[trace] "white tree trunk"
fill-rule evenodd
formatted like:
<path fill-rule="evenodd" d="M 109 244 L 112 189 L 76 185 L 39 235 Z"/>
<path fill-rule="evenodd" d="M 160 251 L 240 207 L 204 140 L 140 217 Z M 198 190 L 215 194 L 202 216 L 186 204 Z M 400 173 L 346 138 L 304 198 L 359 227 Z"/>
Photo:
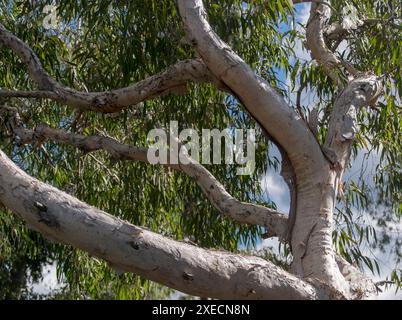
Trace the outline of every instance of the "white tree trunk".
<path fill-rule="evenodd" d="M 326 143 L 322 148 L 306 123 L 264 79 L 259 78 L 243 60 L 213 32 L 208 22 L 201 0 L 177 0 L 189 41 L 203 59 L 181 61 L 162 72 L 129 87 L 106 92 L 83 93 L 64 87 L 48 75 L 31 49 L 0 24 L 0 43 L 10 48 L 25 64 L 31 77 L 44 90 L 31 92 L 0 90 L 0 97 L 18 97 L 49 98 L 84 111 L 114 112 L 141 101 L 169 93 L 184 90 L 188 81 L 213 83 L 220 89 L 230 92 L 239 100 L 290 162 L 294 181 L 289 185 L 294 193 L 293 218 L 289 218 L 288 226 L 284 215 L 264 207 L 243 203 L 232 197 L 204 167 L 194 162 L 184 165 L 169 166 L 186 174 L 194 179 L 214 206 L 225 215 L 242 223 L 255 224 L 269 228 L 272 234 L 283 240 L 288 230 L 293 254 L 292 274 L 281 269 L 262 259 L 203 249 L 166 238 L 118 219 L 27 175 L 13 163 L 0 150 L 0 202 L 17 214 L 32 228 L 39 231 L 47 238 L 79 248 L 110 263 L 113 268 L 136 273 L 149 279 L 190 294 L 225 299 L 319 299 L 368 298 L 376 291 L 372 282 L 335 254 L 332 243 L 333 210 L 336 203 L 337 189 L 349 160 L 352 143 L 357 130 L 356 117 L 359 110 L 373 102 L 381 92 L 380 81 L 373 75 L 359 73 L 349 66 L 350 80 L 340 79 L 335 69 L 345 66 L 326 46 L 324 28 L 330 14 L 330 8 L 319 1 L 314 1 L 307 29 L 307 45 L 314 58 L 341 89 L 333 108 Z M 19 124 L 16 117 L 11 126 L 14 133 L 25 143 L 32 143 L 37 136 L 91 151 L 102 149 L 119 159 L 147 161 L 145 149 L 124 145 L 106 137 L 85 137 L 40 125 L 33 131 Z"/>
<path fill-rule="evenodd" d="M 308 299 L 329 298 L 325 290 L 317 289 L 269 262 L 260 258 L 243 256 L 220 251 L 202 249 L 189 244 L 171 240 L 147 230 L 130 224 L 88 205 L 65 193 L 41 182 L 27 175 L 12 162 L 0 150 L 0 202 L 21 217 L 33 229 L 38 231 L 48 239 L 70 245 L 83 250 L 94 256 L 108 261 L 112 267 L 119 271 L 132 272 L 152 280 L 189 294 L 222 299 Z"/>

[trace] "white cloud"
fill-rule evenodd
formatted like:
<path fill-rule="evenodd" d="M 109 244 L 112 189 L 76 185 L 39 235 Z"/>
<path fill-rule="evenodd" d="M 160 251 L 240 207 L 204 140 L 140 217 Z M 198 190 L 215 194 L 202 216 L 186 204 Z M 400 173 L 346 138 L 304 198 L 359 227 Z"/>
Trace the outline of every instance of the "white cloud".
<path fill-rule="evenodd" d="M 278 172 L 277 172 L 272 168 L 267 174 L 262 177 L 261 182 L 261 187 L 269 199 L 275 203 L 279 211 L 287 213 L 289 209 L 289 204 L 290 200 L 288 187 Z M 269 152 L 269 158 L 277 157 L 275 158 L 281 159 L 279 151 L 274 145 Z"/>
<path fill-rule="evenodd" d="M 278 207 L 278 211 L 288 212 L 289 206 L 289 192 L 287 186 L 280 175 L 273 170 L 267 173 L 261 180 L 261 185 L 263 189 L 267 194 L 270 200 L 274 201 Z M 369 158 L 365 159 L 365 154 L 369 150 L 361 150 L 354 161 L 351 169 L 346 171 L 345 176 L 345 180 L 352 178 L 356 179 L 360 174 L 361 168 L 365 167 L 365 173 L 366 183 L 370 182 L 368 178 L 374 174 L 377 163 L 378 165 L 381 150 L 377 152 L 372 151 Z M 365 270 L 366 274 L 374 279 L 374 281 L 382 281 L 389 275 L 393 268 L 392 262 L 394 261 L 390 248 L 387 252 L 382 252 L 378 249 L 374 250 L 367 245 L 361 248 L 363 254 L 372 257 L 376 258 L 380 265 L 381 271 L 381 275 L 372 275 L 370 270 Z M 354 217 L 356 221 L 361 220 L 362 224 L 374 226 L 378 235 L 383 231 L 378 227 L 376 218 L 371 216 L 368 213 L 360 214 L 355 210 Z M 278 247 L 279 243 L 277 238 L 263 240 L 256 246 L 256 250 L 260 250 L 264 248 L 272 248 L 275 253 L 278 253 Z M 402 299 L 402 290 L 395 294 L 395 288 L 391 287 L 386 290 L 382 288 L 383 292 L 378 295 L 378 299 Z M 400 237 L 402 233 L 402 224 L 395 222 L 392 225 L 393 234 L 389 237 Z M 280 159 L 279 151 L 275 148 L 270 153 L 270 157 L 275 156 Z M 372 181 L 370 186 L 373 186 Z"/>
<path fill-rule="evenodd" d="M 41 281 L 33 283 L 30 284 L 33 292 L 37 294 L 49 294 L 53 292 L 62 288 L 64 283 L 60 283 L 57 279 L 57 272 L 56 263 L 52 263 L 54 264 L 48 264 L 42 267 L 42 275 L 43 277 Z"/>
<path fill-rule="evenodd" d="M 283 211 L 288 207 L 286 199 L 289 199 L 288 193 L 288 187 L 280 176 L 276 173 L 270 171 L 268 174 L 263 177 L 261 181 L 261 186 L 265 193 L 266 192 L 270 199 L 277 204 L 279 210 Z"/>

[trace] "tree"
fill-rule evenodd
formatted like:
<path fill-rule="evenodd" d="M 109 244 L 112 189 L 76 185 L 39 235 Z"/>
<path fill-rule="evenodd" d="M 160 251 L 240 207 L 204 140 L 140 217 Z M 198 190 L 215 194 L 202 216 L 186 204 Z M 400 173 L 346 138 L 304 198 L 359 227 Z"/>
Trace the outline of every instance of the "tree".
<path fill-rule="evenodd" d="M 368 239 L 371 230 L 359 228 L 350 216 L 351 207 L 372 208 L 364 182 L 344 181 L 343 177 L 353 157 L 362 149 L 377 150 L 382 154 L 375 179 L 377 201 L 388 206 L 387 217 L 400 217 L 400 166 L 401 26 L 401 4 L 396 1 L 312 1 L 309 20 L 305 26 L 295 27 L 294 7 L 303 1 L 204 1 L 198 0 L 117 2 L 101 1 L 61 2 L 57 8 L 57 19 L 43 23 L 46 1 L 29 3 L 3 2 L 1 8 L 0 42 L 2 53 L 0 64 L 1 100 L 0 201 L 6 209 L 1 213 L 3 238 L 15 244 L 26 238 L 38 249 L 42 239 L 29 236 L 26 227 L 61 245 L 46 243 L 49 257 L 57 260 L 74 293 L 98 297 L 118 292 L 120 297 L 153 295 L 146 279 L 192 295 L 223 299 L 361 299 L 374 297 L 378 286 L 357 267 L 364 262 L 374 270 L 374 263 L 359 251 L 357 243 Z M 202 165 L 186 154 L 187 163 L 156 165 L 148 164 L 146 133 L 153 128 L 166 128 L 170 120 L 177 120 L 182 128 L 247 128 L 256 125 L 256 168 L 252 175 L 236 176 L 236 165 Z M 259 181 L 267 169 L 280 167 L 290 193 L 289 215 L 282 213 L 263 195 Z M 291 261 L 290 267 L 279 258 L 264 259 L 238 252 L 240 244 L 247 251 L 262 237 L 278 237 Z M 302 37 L 314 63 L 294 58 L 294 45 Z M 318 100 L 315 106 L 302 106 L 304 91 L 315 93 Z M 293 100 L 283 81 L 286 76 L 297 96 Z M 278 148 L 281 160 L 267 154 L 272 145 Z M 115 275 L 109 267 L 120 273 L 132 273 L 142 277 Z M 18 225 L 13 215 L 17 215 L 27 226 Z M 338 46 L 347 43 L 347 50 L 340 53 Z M 102 278 L 108 289 L 101 289 Z M 399 282 L 396 269 L 393 278 Z"/>

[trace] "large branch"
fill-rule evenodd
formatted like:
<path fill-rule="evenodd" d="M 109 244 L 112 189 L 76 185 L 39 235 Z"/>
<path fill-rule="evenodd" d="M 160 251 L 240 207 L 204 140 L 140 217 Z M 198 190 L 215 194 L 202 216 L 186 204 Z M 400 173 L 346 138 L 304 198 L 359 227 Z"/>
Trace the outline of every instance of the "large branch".
<path fill-rule="evenodd" d="M 336 264 L 332 241 L 333 209 L 333 185 L 331 180 L 330 165 L 320 167 L 318 173 L 319 177 L 317 182 L 313 182 L 309 176 L 303 176 L 306 182 L 310 181 L 308 187 L 298 189 L 298 208 L 291 239 L 293 258 L 292 267 L 293 273 L 303 278 L 312 277 L 331 286 L 343 295 L 350 296 L 350 287 Z M 311 7 L 309 20 L 306 33 L 308 47 L 314 59 L 321 64 L 327 73 L 336 83 L 340 83 L 337 72 L 337 68 L 340 63 L 332 52 L 327 48 L 323 32 L 325 23 L 328 18 L 330 8 L 326 5 L 313 3 Z"/>
<path fill-rule="evenodd" d="M 335 101 L 331 114 L 324 149 L 332 165 L 322 172 L 323 182 L 319 198 L 310 197 L 310 201 L 320 203 L 319 217 L 301 216 L 297 222 L 297 229 L 295 233 L 295 245 L 298 243 L 302 244 L 298 260 L 303 272 L 315 274 L 317 278 L 333 285 L 343 293 L 358 299 L 367 297 L 373 293 L 373 286 L 368 279 L 361 274 L 357 278 L 357 272 L 353 271 L 353 277 L 336 261 L 337 257 L 333 251 L 332 241 L 333 223 L 333 209 L 336 204 L 336 198 L 339 184 L 342 180 L 342 175 L 349 160 L 352 146 L 357 130 L 357 114 L 361 108 L 373 102 L 380 95 L 381 87 L 378 78 L 371 74 L 359 72 L 336 56 L 334 52 L 328 47 L 325 32 L 328 28 L 327 24 L 331 16 L 331 8 L 323 4 L 312 3 L 310 17 L 307 25 L 306 36 L 307 44 L 312 56 L 338 86 L 340 92 Z M 360 291 L 356 290 L 356 284 L 365 282 Z M 349 74 L 349 79 L 342 74 L 342 69 L 346 69 Z M 305 226 L 312 225 L 308 234 L 306 234 Z"/>
<path fill-rule="evenodd" d="M 127 106 L 136 104 L 144 100 L 171 92 L 185 87 L 188 81 L 205 82 L 212 82 L 222 89 L 226 89 L 222 82 L 213 76 L 201 59 L 181 61 L 159 74 L 151 77 L 129 87 L 115 90 L 109 92 L 93 93 L 79 92 L 63 86 L 50 77 L 41 65 L 39 60 L 33 51 L 22 41 L 7 30 L 0 23 L 0 42 L 13 50 L 26 65 L 31 76 L 45 91 L 22 91 L 0 90 L 0 97 L 48 98 L 77 108 L 81 110 L 92 110 L 100 112 L 113 112 L 118 111 Z M 285 239 L 286 227 L 284 223 L 285 216 L 267 208 L 241 202 L 233 198 L 213 176 L 201 165 L 192 162 L 186 166 L 180 165 L 181 170 L 195 179 L 217 209 L 238 221 L 245 223 L 261 225 L 267 228 L 269 236 L 279 236 Z M 146 155 L 137 152 L 135 156 L 143 157 L 137 160 L 144 161 Z"/>
<path fill-rule="evenodd" d="M 349 35 L 353 33 L 359 33 L 365 31 L 369 31 L 376 30 L 375 26 L 379 24 L 384 28 L 390 28 L 402 30 L 402 25 L 401 25 L 394 21 L 399 18 L 395 15 L 388 18 L 375 18 L 357 19 L 353 24 L 346 26 L 338 21 L 336 21 L 327 27 L 325 31 L 326 38 L 330 40 L 336 40 L 339 42 L 346 38 Z"/>
<path fill-rule="evenodd" d="M 355 76 L 358 72 L 354 67 L 336 56 L 336 54 L 327 46 L 327 23 L 331 15 L 331 7 L 320 2 L 316 2 L 311 5 L 309 21 L 307 22 L 306 35 L 306 47 L 310 50 L 312 58 L 316 60 L 319 65 L 323 68 L 326 73 L 339 87 L 343 87 L 343 78 L 342 69 L 346 69 L 350 75 Z"/>
<path fill-rule="evenodd" d="M 86 93 L 78 92 L 63 86 L 52 79 L 41 66 L 39 60 L 31 49 L 23 42 L 0 25 L 0 42 L 11 48 L 22 60 L 27 66 L 32 78 L 46 90 L 29 93 L 25 91 L 17 92 L 4 90 L 0 92 L 0 96 L 7 97 L 15 96 L 26 97 L 35 97 L 40 98 L 47 97 L 66 104 L 85 110 L 94 110 L 104 112 L 111 112 L 122 109 L 125 106 L 136 103 L 154 96 L 164 94 L 174 89 L 181 88 L 190 80 L 202 82 L 207 81 L 212 81 L 219 87 L 225 89 L 225 85 L 218 79 L 211 74 L 203 62 L 199 60 L 187 60 L 170 67 L 167 71 L 142 81 L 130 87 L 116 90 L 111 92 L 99 93 Z M 273 93 L 274 98 L 279 101 L 285 114 L 281 121 L 286 125 L 288 130 L 294 130 L 297 125 L 303 134 L 293 135 L 298 141 L 289 141 L 289 145 L 294 145 L 303 146 L 300 140 L 301 136 L 311 135 L 309 130 L 305 126 L 303 121 L 295 119 L 295 114 L 290 111 L 283 99 L 271 88 L 267 88 L 272 92 L 260 100 L 267 99 L 264 103 L 271 98 Z M 304 148 L 299 149 L 305 152 L 303 156 L 297 155 L 291 157 L 292 165 L 297 157 L 301 168 L 309 154 L 314 154 L 312 148 L 321 156 L 319 149 L 314 144 L 315 140 L 304 139 L 305 142 L 309 142 L 310 146 L 304 144 Z M 295 123 L 289 123 L 288 116 L 293 119 Z M 271 124 L 278 124 L 274 118 Z M 311 165 L 311 172 L 317 172 Z M 279 132 L 284 132 L 283 127 Z M 230 198 L 225 194 L 225 199 Z"/>
<path fill-rule="evenodd" d="M 267 229 L 267 234 L 272 237 L 277 236 L 284 240 L 287 227 L 287 217 L 283 214 L 263 206 L 242 202 L 230 195 L 219 181 L 203 166 L 189 157 L 185 152 L 180 155 L 186 158 L 188 164 L 163 164 L 166 166 L 176 170 L 181 171 L 193 179 L 197 183 L 204 193 L 218 211 L 236 221 L 245 224 L 262 226 Z M 129 145 L 121 143 L 114 139 L 109 137 L 99 136 L 85 136 L 73 133 L 69 133 L 60 129 L 54 129 L 46 125 L 39 125 L 33 130 L 23 127 L 19 120 L 19 116 L 14 108 L 2 107 L 0 113 L 5 111 L 9 113 L 10 117 L 7 121 L 13 132 L 18 138 L 20 144 L 41 144 L 48 140 L 72 146 L 81 150 L 86 153 L 99 150 L 103 150 L 109 153 L 113 159 L 120 160 L 131 160 L 135 161 L 148 162 L 148 149 Z"/>
<path fill-rule="evenodd" d="M 326 149 L 331 151 L 333 155 L 333 166 L 336 175 L 334 178 L 336 182 L 334 184 L 336 188 L 335 193 L 335 197 L 338 192 L 337 187 L 342 180 L 343 173 L 349 163 L 353 144 L 356 138 L 356 135 L 359 129 L 357 116 L 362 108 L 374 104 L 382 92 L 381 80 L 372 73 L 363 74 L 349 82 L 345 88 L 336 99 L 333 108 L 330 118 L 325 144 Z"/>
<path fill-rule="evenodd" d="M 323 290 L 316 289 L 311 285 L 284 271 L 267 261 L 259 258 L 242 256 L 220 251 L 208 250 L 172 240 L 128 223 L 90 206 L 59 190 L 30 177 L 11 161 L 0 150 L 0 202 L 22 218 L 29 226 L 52 240 L 76 247 L 107 261 L 116 269 L 134 273 L 189 294 L 224 299 L 307 299 L 330 298 Z"/>
<path fill-rule="evenodd" d="M 12 97 L 35 98 L 48 98 L 66 105 L 82 110 L 90 110 L 98 112 L 117 112 L 128 106 L 135 105 L 143 101 L 171 93 L 185 93 L 187 82 L 207 83 L 213 83 L 218 87 L 222 89 L 224 86 L 215 78 L 212 75 L 202 61 L 198 59 L 180 61 L 158 74 L 151 76 L 128 87 L 102 92 L 81 92 L 64 86 L 56 81 L 45 71 L 33 50 L 17 37 L 7 30 L 0 23 L 0 44 L 10 48 L 21 60 L 26 66 L 31 77 L 39 86 L 41 90 L 37 91 L 28 91 L 0 90 L 0 97 L 10 98 Z"/>
<path fill-rule="evenodd" d="M 336 154 L 336 161 L 335 165 L 339 167 L 340 170 L 344 170 L 349 160 L 352 145 L 356 137 L 358 130 L 358 121 L 357 116 L 361 108 L 368 106 L 375 103 L 382 91 L 381 79 L 370 73 L 366 73 L 349 82 L 347 86 L 336 99 L 333 108 L 330 119 L 328 131 L 325 144 L 329 148 Z"/>
<path fill-rule="evenodd" d="M 270 138 L 279 148 L 284 150 L 285 159 L 291 163 L 285 167 L 293 169 L 286 176 L 292 177 L 292 181 L 287 181 L 292 190 L 292 199 L 297 201 L 290 204 L 289 238 L 293 235 L 293 225 L 297 223 L 296 212 L 311 211 L 311 204 L 301 202 L 297 195 L 301 192 L 310 193 L 317 193 L 311 186 L 318 187 L 321 182 L 321 171 L 328 165 L 317 141 L 304 121 L 297 114 L 294 110 L 289 107 L 282 96 L 263 79 L 257 76 L 253 70 L 225 43 L 221 40 L 208 23 L 206 14 L 201 0 L 178 0 L 179 10 L 186 29 L 188 40 L 195 48 L 211 72 L 231 90 Z"/>
<path fill-rule="evenodd" d="M 352 146 L 358 129 L 357 120 L 357 116 L 361 108 L 375 103 L 382 90 L 380 79 L 370 72 L 359 72 L 344 61 L 337 57 L 335 53 L 327 46 L 328 38 L 340 36 L 344 33 L 352 31 L 352 29 L 344 29 L 339 22 L 334 23 L 328 27 L 327 24 L 331 17 L 331 8 L 321 3 L 314 3 L 311 5 L 310 16 L 307 24 L 306 37 L 307 45 L 311 52 L 311 56 L 321 65 L 326 72 L 338 85 L 341 90 L 335 101 L 330 117 L 327 135 L 324 147 L 332 163 L 332 167 L 337 173 L 337 179 L 341 182 L 342 174 L 349 160 Z M 346 68 L 352 77 L 347 81 L 346 85 L 342 84 L 340 80 L 340 72 L 342 67 Z M 368 26 L 379 21 L 376 18 L 356 22 L 356 27 Z"/>
<path fill-rule="evenodd" d="M 186 29 L 189 42 L 193 44 L 210 71 L 230 89 L 250 113 L 278 144 L 284 148 L 297 172 L 303 172 L 309 163 L 314 167 L 322 160 L 322 154 L 319 145 L 305 123 L 287 104 L 282 96 L 263 79 L 257 76 L 253 70 L 225 43 L 221 40 L 208 23 L 206 14 L 201 0 L 178 0 L 181 15 Z"/>

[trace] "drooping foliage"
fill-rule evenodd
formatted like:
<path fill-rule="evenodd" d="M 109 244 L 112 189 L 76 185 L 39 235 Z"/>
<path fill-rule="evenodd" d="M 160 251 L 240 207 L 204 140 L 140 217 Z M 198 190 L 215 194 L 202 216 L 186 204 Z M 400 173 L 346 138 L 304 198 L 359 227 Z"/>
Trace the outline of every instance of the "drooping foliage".
<path fill-rule="evenodd" d="M 4 1 L 0 3 L 0 18 L 4 26 L 29 45 L 36 53 L 47 72 L 64 85 L 83 91 L 104 91 L 129 85 L 163 70 L 179 60 L 195 57 L 193 49 L 184 39 L 184 31 L 174 1 L 139 0 L 131 1 L 57 1 L 57 28 L 45 29 L 42 23 L 47 15 L 43 10 L 51 1 Z M 47 143 L 42 147 L 18 145 L 4 128 L 0 128 L 0 148 L 30 174 L 116 216 L 178 240 L 190 240 L 204 247 L 222 248 L 232 251 L 252 248 L 261 241 L 262 229 L 238 224 L 219 214 L 192 180 L 182 174 L 157 166 L 131 162 L 116 162 L 103 152 L 88 154 L 66 146 Z M 354 30 L 348 36 L 338 54 L 362 72 L 371 71 L 383 77 L 385 93 L 379 102 L 379 110 L 367 109 L 360 114 L 361 130 L 354 152 L 356 156 L 369 152 L 379 154 L 374 174 L 346 177 L 344 194 L 337 207 L 337 225 L 334 236 L 338 249 L 349 261 L 369 266 L 374 271 L 377 263 L 373 257 L 366 257 L 360 250 L 362 242 L 387 246 L 384 238 L 376 237 L 374 228 L 365 228 L 354 219 L 356 212 L 371 211 L 380 206 L 382 215 L 373 214 L 373 220 L 381 222 L 386 231 L 390 220 L 400 219 L 401 211 L 401 113 L 400 104 L 402 92 L 401 67 L 401 45 L 400 26 L 401 8 L 397 1 L 348 1 L 347 11 L 343 1 L 333 1 L 334 20 L 379 19 L 378 23 Z M 207 167 L 232 194 L 241 200 L 276 207 L 259 183 L 268 170 L 279 170 L 279 160 L 270 153 L 270 143 L 238 101 L 210 85 L 189 85 L 185 95 L 169 95 L 131 107 L 118 114 L 78 113 L 70 108 L 48 100 L 14 99 L 0 102 L 19 108 L 25 122 L 31 129 L 41 123 L 88 135 L 108 135 L 128 144 L 147 147 L 147 133 L 154 128 L 169 128 L 169 121 L 178 121 L 180 128 L 208 129 L 243 128 L 257 128 L 256 169 L 251 176 L 236 176 L 236 165 L 212 165 Z M 297 59 L 297 45 L 304 39 L 304 26 L 297 25 L 297 10 L 286 1 L 204 1 L 214 29 L 260 76 L 266 78 L 298 110 L 295 94 L 302 87 L 301 95 L 312 95 L 321 115 L 319 140 L 323 141 L 331 108 L 338 92 L 325 75 L 312 61 Z M 66 285 L 63 295 L 67 297 L 116 298 L 136 298 L 167 297 L 170 291 L 132 275 L 119 275 L 106 264 L 70 247 L 50 243 L 34 232 L 30 231 L 8 211 L 3 209 L 0 213 L 0 284 L 23 261 L 28 267 L 23 272 L 31 275 L 34 280 L 40 276 L 40 266 L 51 261 L 57 262 L 59 276 Z M 8 49 L 0 47 L 0 88 L 31 90 L 37 85 L 30 79 L 23 64 Z M 299 108 L 305 117 L 314 105 L 305 105 Z M 393 279 L 399 280 L 397 268 Z"/>

